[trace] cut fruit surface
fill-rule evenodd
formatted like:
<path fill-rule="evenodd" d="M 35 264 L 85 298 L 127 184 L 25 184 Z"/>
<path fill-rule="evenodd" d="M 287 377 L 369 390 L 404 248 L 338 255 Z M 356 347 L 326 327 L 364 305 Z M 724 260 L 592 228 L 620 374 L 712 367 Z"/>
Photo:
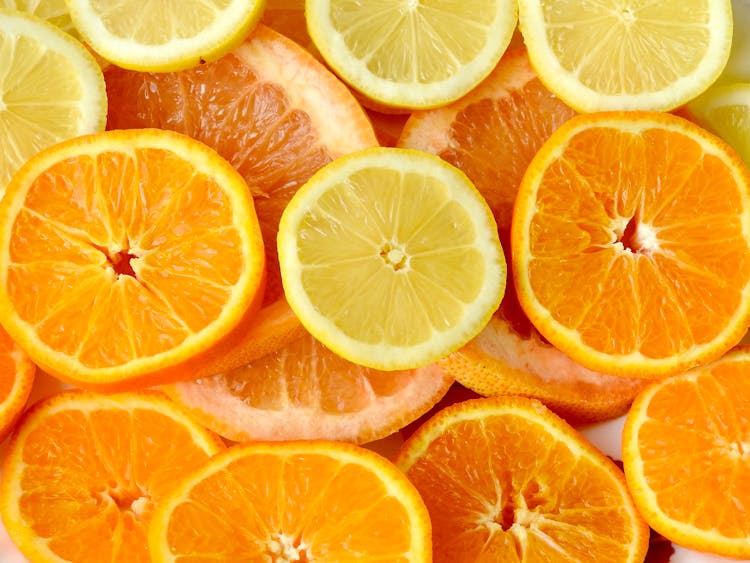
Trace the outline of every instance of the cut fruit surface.
<path fill-rule="evenodd" d="M 517 5 L 511 0 L 473 0 L 467 3 L 450 0 L 355 2 L 344 0 L 306 0 L 305 9 L 308 31 L 323 58 L 350 85 L 377 104 L 414 109 L 434 107 L 453 101 L 472 89 L 491 71 L 511 41 L 517 20 Z"/>
<path fill-rule="evenodd" d="M 655 384 L 639 395 L 627 416 L 623 434 L 623 460 L 627 481 L 637 506 L 650 526 L 670 540 L 684 547 L 734 558 L 750 558 L 750 526 L 745 508 L 750 504 L 750 392 L 750 348 L 744 347 L 731 352 L 713 363 Z"/>
<path fill-rule="evenodd" d="M 684 104 L 699 94 L 718 78 L 729 58 L 732 36 L 732 12 L 730 0 L 664 0 L 657 2 L 610 0 L 585 1 L 575 0 L 519 0 L 519 24 L 533 65 L 546 86 L 578 111 L 629 110 L 667 111 Z"/>
<path fill-rule="evenodd" d="M 0 8 L 15 10 L 26 12 L 45 20 L 73 36 L 77 36 L 77 32 L 72 22 L 65 0 L 0 0 Z"/>
<path fill-rule="evenodd" d="M 107 99 L 102 73 L 95 59 L 79 42 L 53 25 L 32 15 L 0 8 L 0 58 L 3 62 L 0 68 L 0 197 L 16 170 L 29 158 L 42 149 L 65 139 L 104 130 L 107 111 Z"/>
<path fill-rule="evenodd" d="M 109 388 L 158 383 L 190 375 L 185 366 L 227 343 L 227 339 L 251 321 L 263 295 L 264 255 L 260 231 L 248 188 L 236 171 L 213 151 L 191 138 L 168 131 L 148 129 L 109 132 L 73 139 L 50 147 L 30 159 L 14 177 L 0 206 L 0 317 L 7 331 L 43 370 L 76 385 Z"/>
<path fill-rule="evenodd" d="M 393 464 L 371 451 L 341 442 L 258 442 L 230 448 L 181 480 L 172 493 L 157 508 L 149 530 L 149 547 L 156 563 L 186 560 L 241 561 L 390 561 L 408 563 L 427 563 L 431 560 L 430 523 L 424 504 L 415 489 Z"/>
<path fill-rule="evenodd" d="M 155 506 L 180 478 L 223 448 L 219 439 L 190 420 L 163 395 L 154 393 L 134 393 L 104 396 L 86 392 L 74 391 L 58 394 L 35 405 L 25 413 L 12 437 L 3 467 L 3 478 L 0 487 L 0 510 L 4 525 L 17 547 L 32 561 L 104 561 L 137 563 L 150 561 L 146 540 L 147 528 Z"/>
<path fill-rule="evenodd" d="M 396 458 L 396 464 L 416 487 L 428 507 L 433 527 L 433 547 L 436 563 L 468 563 L 478 561 L 501 561 L 511 563 L 526 561 L 626 562 L 639 563 L 644 560 L 648 544 L 648 528 L 639 515 L 628 492 L 623 474 L 614 463 L 591 445 L 575 430 L 536 400 L 508 396 L 468 400 L 445 408 L 422 425 L 403 445 Z"/>
<path fill-rule="evenodd" d="M 486 199 L 498 224 L 499 235 L 509 263 L 511 217 L 516 194 L 524 173 L 534 155 L 555 129 L 576 113 L 544 87 L 533 70 L 523 47 L 507 51 L 491 74 L 473 91 L 452 104 L 432 110 L 413 112 L 406 124 L 397 145 L 432 152 L 465 172 Z M 440 361 L 441 366 L 465 386 L 483 395 L 521 394 L 537 398 L 568 420 L 589 421 L 615 417 L 623 414 L 637 392 L 645 386 L 646 382 L 597 373 L 582 367 L 545 341 L 524 314 L 517 301 L 514 287 L 509 283 L 499 308 L 483 331 L 463 347 Z"/>
<path fill-rule="evenodd" d="M 28 356 L 10 337 L 0 326 L 0 440 L 4 439 L 25 407 L 33 385 L 36 368 Z"/>
<path fill-rule="evenodd" d="M 684 119 L 667 114 L 644 112 L 613 112 L 574 117 L 559 128 L 542 147 L 526 171 L 515 205 L 512 228 L 513 275 L 520 304 L 535 326 L 552 344 L 589 369 L 620 375 L 650 378 L 667 376 L 718 358 L 741 339 L 746 332 L 750 310 L 750 175 L 737 154 L 725 142 Z"/>
<path fill-rule="evenodd" d="M 750 83 L 739 83 L 733 85 L 714 87 L 688 105 L 689 111 L 699 124 L 718 135 L 726 141 L 739 153 L 746 165 L 750 166 Z"/>
<path fill-rule="evenodd" d="M 285 210 L 279 226 L 278 251 L 286 299 L 308 331 L 332 351 L 353 362 L 382 370 L 409 369 L 426 365 L 461 346 L 480 331 L 499 304 L 505 287 L 505 263 L 494 220 L 483 198 L 462 172 L 431 154 L 407 149 L 373 148 L 342 157 L 322 168 L 296 193 Z"/>
<path fill-rule="evenodd" d="M 344 154 L 378 144 L 367 116 L 343 83 L 302 48 L 260 23 L 243 44 L 229 55 L 192 70 L 172 73 L 140 73 L 112 67 L 105 74 L 108 95 L 112 106 L 108 119 L 108 129 L 155 127 L 174 130 L 188 135 L 212 147 L 238 170 L 252 191 L 266 251 L 267 275 L 264 309 L 283 297 L 276 250 L 276 236 L 281 213 L 296 190 L 321 166 Z M 280 314 L 291 321 L 282 325 L 261 326 L 224 356 L 224 362 L 209 375 L 237 367 L 274 350 L 257 338 L 270 334 L 275 335 L 272 344 L 282 345 L 299 335 L 300 325 L 287 312 L 265 311 L 263 317 L 272 322 Z M 287 308 L 284 301 L 276 304 L 278 311 Z"/>
<path fill-rule="evenodd" d="M 217 59 L 239 45 L 258 22 L 264 10 L 264 0 L 164 0 L 154 3 L 135 0 L 65 0 L 76 29 L 99 55 L 121 67 L 144 71 L 170 71 L 190 68 Z"/>
<path fill-rule="evenodd" d="M 197 420 L 215 432 L 234 441 L 308 439 L 325 439 L 365 443 L 383 438 L 405 426 L 430 409 L 447 391 L 453 380 L 435 364 L 414 370 L 385 372 L 360 366 L 343 359 L 326 349 L 308 333 L 274 352 L 239 368 L 210 377 L 176 383 L 165 387 L 165 391 Z"/>

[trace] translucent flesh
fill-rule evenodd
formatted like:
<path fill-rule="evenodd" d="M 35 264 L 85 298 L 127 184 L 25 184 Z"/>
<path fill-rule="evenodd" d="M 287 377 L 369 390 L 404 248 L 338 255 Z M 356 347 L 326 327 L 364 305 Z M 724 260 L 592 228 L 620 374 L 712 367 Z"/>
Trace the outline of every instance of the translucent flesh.
<path fill-rule="evenodd" d="M 349 175 L 346 182 L 331 186 L 306 214 L 299 225 L 298 254 L 302 266 L 301 281 L 308 295 L 315 295 L 315 305 L 324 317 L 332 320 L 340 330 L 359 341 L 397 346 L 413 346 L 430 339 L 432 335 L 456 325 L 462 317 L 466 305 L 474 299 L 481 289 L 484 271 L 484 258 L 473 245 L 476 235 L 473 219 L 464 208 L 452 199 L 446 187 L 437 179 L 411 172 L 403 174 L 390 169 L 371 167 Z M 363 288 L 348 299 L 342 300 L 341 295 L 352 295 L 351 287 Z"/>
<path fill-rule="evenodd" d="M 68 58 L 47 48 L 39 41 L 19 35 L 0 34 L 0 60 L 4 62 L 0 67 L 0 142 L 3 156 L 0 160 L 0 194 L 4 190 L 12 175 L 28 158 L 42 149 L 61 140 L 81 134 L 85 108 L 81 107 L 83 86 L 78 78 L 80 72 Z"/>
<path fill-rule="evenodd" d="M 113 35 L 125 38 L 131 38 L 139 43 L 147 45 L 162 45 L 174 40 L 193 37 L 204 29 L 216 19 L 217 13 L 227 8 L 231 0 L 148 0 L 137 4 L 124 0 L 91 0 L 90 5 L 92 11 L 97 14 L 103 26 Z"/>
<path fill-rule="evenodd" d="M 112 152 L 84 155 L 55 164 L 35 179 L 11 230 L 7 288 L 10 299 L 22 320 L 32 325 L 43 343 L 89 367 L 115 366 L 170 350 L 218 318 L 245 266 L 228 196 L 211 177 L 198 173 L 190 163 L 163 149 L 136 149 L 132 153 Z M 131 272 L 124 271 L 122 262 L 130 262 Z"/>
<path fill-rule="evenodd" d="M 483 561 L 626 561 L 633 541 L 633 517 L 624 503 L 625 485 L 616 479 L 611 469 L 587 455 L 579 455 L 556 433 L 552 433 L 542 424 L 521 416 L 497 414 L 477 420 L 457 421 L 441 432 L 407 471 L 407 475 L 420 492 L 429 510 L 433 526 L 433 546 L 436 562 Z"/>
<path fill-rule="evenodd" d="M 743 104 L 729 104 L 724 106 L 713 108 L 707 111 L 702 123 L 726 141 L 739 153 L 746 165 L 750 166 L 750 106 Z"/>
<path fill-rule="evenodd" d="M 666 516 L 730 538 L 741 539 L 750 536 L 750 523 L 745 512 L 750 504 L 750 464 L 748 458 L 750 443 L 750 384 L 746 376 L 750 365 L 747 359 L 723 362 L 693 377 L 676 379 L 663 387 L 652 397 L 637 435 L 637 447 L 643 462 L 643 473 L 646 485 L 656 493 L 655 501 Z"/>
<path fill-rule="evenodd" d="M 20 363 L 18 357 L 24 355 L 7 333 L 0 326 L 0 407 L 10 397 L 19 376 Z"/>
<path fill-rule="evenodd" d="M 72 23 L 68 9 L 64 0 L 0 0 L 0 7 L 11 9 L 15 9 L 31 13 L 59 27 L 72 35 L 76 36 L 76 31 Z"/>
<path fill-rule="evenodd" d="M 477 57 L 486 45 L 486 37 L 490 31 L 485 14 L 495 13 L 494 0 L 431 0 L 427 2 L 406 3 L 401 0 L 391 0 L 375 2 L 362 2 L 355 0 L 338 0 L 332 3 L 330 21 L 354 57 L 364 61 L 370 72 L 383 79 L 399 82 L 430 83 L 446 79 L 454 75 L 465 65 Z"/>
<path fill-rule="evenodd" d="M 174 554 L 197 560 L 211 557 L 234 561 L 261 559 L 272 554 L 268 546 L 282 535 L 305 552 L 306 560 L 345 563 L 366 560 L 383 560 L 405 563 L 411 560 L 407 555 L 411 548 L 411 527 L 409 515 L 402 503 L 391 495 L 381 478 L 366 467 L 319 454 L 270 454 L 257 453 L 234 460 L 226 468 L 211 474 L 191 489 L 187 498 L 173 510 L 167 532 L 167 541 Z"/>
<path fill-rule="evenodd" d="M 594 0 L 555 0 L 540 2 L 546 27 L 548 44 L 565 70 L 574 75 L 580 82 L 598 92 L 609 94 L 635 94 L 662 90 L 682 77 L 695 71 L 704 58 L 710 42 L 710 23 L 708 0 L 668 0 L 656 2 L 649 0 L 622 2 Z"/>
<path fill-rule="evenodd" d="M 47 540 L 49 549 L 59 556 L 70 560 L 140 562 L 150 562 L 146 539 L 146 532 L 155 503 L 186 473 L 207 460 L 211 454 L 195 444 L 188 430 L 168 416 L 145 408 L 104 408 L 83 411 L 66 409 L 48 416 L 30 432 L 23 447 L 19 505 L 21 514 L 34 533 Z"/>
<path fill-rule="evenodd" d="M 579 334 L 584 344 L 607 354 L 625 355 L 639 352 L 650 358 L 665 358 L 713 340 L 726 326 L 726 321 L 741 307 L 743 290 L 750 276 L 750 259 L 742 227 L 743 197 L 727 164 L 681 133 L 650 129 L 638 134 L 595 128 L 578 133 L 564 149 L 562 156 L 546 169 L 539 189 L 529 235 L 530 260 L 528 266 L 532 289 L 541 306 L 552 313 L 554 320 Z M 631 219 L 639 236 L 631 237 L 623 231 Z"/>
<path fill-rule="evenodd" d="M 328 149 L 323 147 L 309 116 L 301 110 L 293 108 L 286 92 L 277 85 L 259 80 L 249 67 L 230 54 L 217 61 L 187 71 L 155 74 L 134 72 L 112 67 L 105 74 L 111 110 L 108 117 L 108 129 L 154 127 L 175 130 L 202 141 L 216 150 L 240 172 L 252 190 L 265 246 L 267 263 L 266 305 L 283 295 L 276 251 L 276 235 L 281 214 L 294 193 L 314 172 L 332 159 Z"/>

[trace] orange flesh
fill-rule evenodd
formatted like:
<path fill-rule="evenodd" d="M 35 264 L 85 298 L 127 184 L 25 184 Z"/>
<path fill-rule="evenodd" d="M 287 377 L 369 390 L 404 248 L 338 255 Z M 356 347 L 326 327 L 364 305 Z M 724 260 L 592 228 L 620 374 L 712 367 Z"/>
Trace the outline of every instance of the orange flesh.
<path fill-rule="evenodd" d="M 529 244 L 531 258 L 528 264 L 533 291 L 543 307 L 551 311 L 556 321 L 578 332 L 585 344 L 607 354 L 623 355 L 638 352 L 652 358 L 663 358 L 713 340 L 742 304 L 742 293 L 750 277 L 750 260 L 741 222 L 744 204 L 729 167 L 716 157 L 705 153 L 697 142 L 681 133 L 650 129 L 639 135 L 612 129 L 595 128 L 578 133 L 564 149 L 563 155 L 546 170 L 537 195 L 536 210 L 530 227 Z M 658 239 L 654 244 L 650 232 Z"/>
<path fill-rule="evenodd" d="M 101 409 L 92 411 L 65 410 L 48 416 L 30 432 L 23 447 L 20 485 L 23 490 L 19 498 L 20 513 L 36 534 L 49 540 L 49 548 L 63 558 L 80 561 L 150 561 L 147 547 L 146 532 L 154 505 L 186 472 L 207 460 L 210 454 L 195 446 L 190 433 L 166 415 L 143 409 Z"/>
<path fill-rule="evenodd" d="M 612 473 L 586 456 L 577 456 L 542 425 L 518 416 L 494 415 L 478 420 L 456 422 L 439 435 L 408 470 L 407 475 L 421 493 L 432 518 L 435 562 L 501 561 L 626 561 L 632 539 L 632 517 L 623 504 L 623 487 L 618 487 Z"/>
<path fill-rule="evenodd" d="M 747 399 L 750 395 L 750 381 L 747 376 L 750 360 L 722 362 L 711 368 L 710 372 L 698 374 L 693 378 L 672 381 L 654 395 L 645 414 L 647 418 L 638 430 L 637 446 L 644 463 L 643 471 L 646 484 L 656 493 L 658 506 L 668 517 L 709 530 L 729 538 L 750 538 L 750 521 L 745 508 L 750 505 L 750 464 L 747 459 L 750 448 L 750 407 Z"/>
<path fill-rule="evenodd" d="M 361 443 L 383 437 L 407 424 L 427 410 L 444 395 L 453 380 L 436 366 L 404 371 L 381 371 L 353 364 L 329 351 L 309 334 L 305 334 L 272 353 L 239 368 L 195 381 L 181 382 L 167 388 L 167 392 L 207 426 L 223 436 L 239 441 L 263 439 L 270 440 L 309 438 L 337 439 Z"/>
<path fill-rule="evenodd" d="M 364 467 L 315 453 L 281 455 L 257 453 L 233 461 L 225 468 L 208 476 L 191 490 L 187 499 L 176 507 L 171 516 L 166 539 L 173 553 L 184 554 L 179 561 L 199 560 L 200 556 L 218 556 L 227 561 L 274 559 L 269 544 L 283 536 L 301 551 L 300 561 L 334 561 L 344 563 L 366 560 L 378 560 L 406 563 L 410 560 L 402 555 L 410 551 L 411 543 L 409 517 L 404 507 L 386 489 L 383 482 Z M 200 534 L 190 533 L 194 526 Z"/>
<path fill-rule="evenodd" d="M 0 326 L 0 404 L 6 401 L 9 397 L 16 383 L 17 374 L 19 367 L 16 356 L 19 352 L 18 348 L 8 334 Z"/>
<path fill-rule="evenodd" d="M 234 225 L 229 197 L 212 178 L 197 172 L 191 164 L 164 149 L 136 149 L 130 153 L 112 152 L 78 156 L 55 164 L 35 179 L 12 228 L 8 274 L 8 294 L 22 320 L 34 325 L 40 341 L 92 368 L 115 366 L 172 349 L 217 319 L 246 265 L 236 250 L 242 243 Z M 56 260 L 55 268 L 49 268 L 50 259 Z"/>
<path fill-rule="evenodd" d="M 252 70 L 237 57 L 230 54 L 214 62 L 181 72 L 163 73 L 142 73 L 111 67 L 105 72 L 110 108 L 107 129 L 154 127 L 174 130 L 188 135 L 212 147 L 238 170 L 252 190 L 266 250 L 268 269 L 264 303 L 268 304 L 278 299 L 283 293 L 276 252 L 276 234 L 283 209 L 296 191 L 313 173 L 333 159 L 328 150 L 322 146 L 308 114 L 292 107 L 286 93 L 277 85 L 259 80 Z"/>

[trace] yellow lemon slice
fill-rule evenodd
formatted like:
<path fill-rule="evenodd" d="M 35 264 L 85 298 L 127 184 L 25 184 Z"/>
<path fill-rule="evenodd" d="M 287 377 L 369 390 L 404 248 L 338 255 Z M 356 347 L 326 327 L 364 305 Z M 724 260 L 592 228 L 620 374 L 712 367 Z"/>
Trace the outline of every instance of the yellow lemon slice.
<path fill-rule="evenodd" d="M 0 9 L 0 116 L 0 196 L 16 170 L 29 158 L 44 148 L 65 139 L 103 130 L 106 122 L 107 102 L 105 86 L 101 70 L 93 57 L 79 42 L 53 25 L 35 16 L 12 10 Z"/>
<path fill-rule="evenodd" d="M 277 238 L 282 279 L 287 300 L 305 327 L 327 347 L 350 361 L 378 369 L 408 369 L 425 365 L 460 347 L 481 330 L 499 304 L 505 289 L 506 267 L 493 216 L 484 199 L 464 174 L 434 155 L 407 149 L 372 148 L 341 157 L 320 170 L 296 193 L 283 213 Z"/>
<path fill-rule="evenodd" d="M 344 80 L 371 100 L 390 106 L 412 108 L 434 107 L 453 101 L 469 91 L 490 73 L 511 41 L 517 20 L 517 8 L 514 0 L 472 0 L 469 4 L 452 0 L 424 0 L 420 1 L 386 0 L 375 2 L 352 2 L 348 0 L 307 0 L 305 6 L 308 32 L 324 59 Z"/>
<path fill-rule="evenodd" d="M 76 36 L 77 34 L 66 5 L 65 0 L 0 0 L 0 8 L 13 9 L 30 13 L 55 25 L 70 34 Z"/>
<path fill-rule="evenodd" d="M 142 2 L 138 0 L 111 0 L 104 2 L 93 0 L 66 0 L 75 26 L 92 48 L 104 58 L 124 68 L 147 71 L 168 71 L 184 69 L 217 59 L 239 45 L 262 16 L 265 0 L 167 0 L 156 2 Z"/>
<path fill-rule="evenodd" d="M 750 167 L 750 83 L 739 83 L 726 86 L 712 88 L 693 102 L 689 104 L 688 108 L 698 122 L 724 139 L 738 152 L 745 163 Z"/>
<path fill-rule="evenodd" d="M 645 2 L 634 0 L 601 0 L 594 2 L 582 2 L 578 0 L 519 0 L 519 23 L 532 63 L 545 85 L 578 111 L 629 110 L 636 109 L 666 111 L 684 104 L 702 92 L 719 76 L 728 60 L 732 38 L 732 14 L 730 0 L 663 0 L 656 2 Z"/>

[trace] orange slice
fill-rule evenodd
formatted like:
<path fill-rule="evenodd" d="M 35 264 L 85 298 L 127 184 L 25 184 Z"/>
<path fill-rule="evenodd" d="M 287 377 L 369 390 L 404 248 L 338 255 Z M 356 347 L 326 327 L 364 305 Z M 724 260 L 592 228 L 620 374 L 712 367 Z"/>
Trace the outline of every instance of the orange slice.
<path fill-rule="evenodd" d="M 0 326 L 0 440 L 3 440 L 11 429 L 24 408 L 28 399 L 33 385 L 36 368 L 27 355 L 10 337 Z"/>
<path fill-rule="evenodd" d="M 447 407 L 423 424 L 403 445 L 395 462 L 416 487 L 427 505 L 433 525 L 433 546 L 436 563 L 467 563 L 477 561 L 501 561 L 511 563 L 524 561 L 643 562 L 648 544 L 648 528 L 638 514 L 627 490 L 624 477 L 617 466 L 589 443 L 577 432 L 536 400 L 508 396 L 470 400 Z"/>
<path fill-rule="evenodd" d="M 25 413 L 12 437 L 3 466 L 3 478 L 0 487 L 0 513 L 10 537 L 25 556 L 34 561 L 105 561 L 134 563 L 150 561 L 146 540 L 147 527 L 155 507 L 181 476 L 197 467 L 224 447 L 220 440 L 190 420 L 160 393 L 131 393 L 106 396 L 72 390 L 56 395 L 37 404 Z"/>
<path fill-rule="evenodd" d="M 139 73 L 114 67 L 105 72 L 110 108 L 108 129 L 152 127 L 176 130 L 206 143 L 235 166 L 252 190 L 267 254 L 268 274 L 264 304 L 269 305 L 283 296 L 276 252 L 276 235 L 281 214 L 294 193 L 321 166 L 343 154 L 378 144 L 367 116 L 343 83 L 301 47 L 266 26 L 258 25 L 242 46 L 219 60 L 188 71 L 168 73 Z M 290 341 L 299 335 L 299 323 L 269 327 L 258 326 L 258 330 L 224 355 L 226 365 L 204 373 L 209 374 L 239 366 L 273 351 L 274 345 Z M 264 334 L 271 334 L 272 341 L 257 340 Z M 276 312 L 268 312 L 264 318 L 276 319 Z"/>
<path fill-rule="evenodd" d="M 750 559 L 750 524 L 746 510 L 750 503 L 750 390 L 750 348 L 739 348 L 711 364 L 654 384 L 638 396 L 626 419 L 623 435 L 623 460 L 627 481 L 639 510 L 651 527 L 670 540 L 685 547 L 735 558 Z"/>
<path fill-rule="evenodd" d="M 688 121 L 668 114 L 613 112 L 574 117 L 553 133 L 529 166 L 515 202 L 512 230 L 513 274 L 519 301 L 536 328 L 553 344 L 587 368 L 614 374 L 652 378 L 676 373 L 719 357 L 743 337 L 750 319 L 750 175 L 736 153 L 724 142 Z"/>
<path fill-rule="evenodd" d="M 434 110 L 414 112 L 406 123 L 397 145 L 432 152 L 465 172 L 488 202 L 496 219 L 507 262 L 511 265 L 510 248 L 510 229 L 514 201 L 524 173 L 536 152 L 556 128 L 576 113 L 547 90 L 532 69 L 524 49 L 516 47 L 506 53 L 490 75 L 476 89 L 456 102 Z M 462 348 L 441 360 L 441 366 L 465 386 L 483 395 L 522 394 L 536 398 L 568 420 L 589 421 L 616 417 L 624 413 L 637 392 L 647 384 L 642 381 L 602 374 L 584 368 L 548 343 L 533 326 L 518 304 L 514 287 L 509 284 L 500 306 L 481 333 Z"/>
<path fill-rule="evenodd" d="M 234 441 L 264 440 L 313 439 L 343 440 L 363 443 L 383 438 L 405 426 L 430 409 L 447 391 L 453 380 L 435 364 L 414 370 L 385 372 L 356 365 L 332 353 L 310 335 L 306 334 L 273 353 L 239 368 L 210 377 L 177 383 L 164 388 L 169 395 L 187 409 L 194 418 L 219 434 Z"/>
<path fill-rule="evenodd" d="M 236 171 L 208 147 L 185 136 L 164 130 L 113 131 L 77 138 L 50 147 L 29 160 L 13 178 L 0 205 L 0 316 L 7 331 L 43 370 L 75 385 L 108 388 L 158 383 L 189 375 L 189 365 L 219 351 L 251 320 L 261 298 L 264 267 L 262 238 L 248 188 Z"/>
<path fill-rule="evenodd" d="M 155 563 L 195 560 L 248 561 L 327 561 L 342 563 L 357 561 L 387 561 L 409 563 L 427 563 L 431 560 L 430 523 L 424 504 L 414 488 L 395 466 L 374 452 L 340 442 L 259 442 L 230 448 L 181 480 L 156 510 L 149 531 L 149 545 Z"/>

